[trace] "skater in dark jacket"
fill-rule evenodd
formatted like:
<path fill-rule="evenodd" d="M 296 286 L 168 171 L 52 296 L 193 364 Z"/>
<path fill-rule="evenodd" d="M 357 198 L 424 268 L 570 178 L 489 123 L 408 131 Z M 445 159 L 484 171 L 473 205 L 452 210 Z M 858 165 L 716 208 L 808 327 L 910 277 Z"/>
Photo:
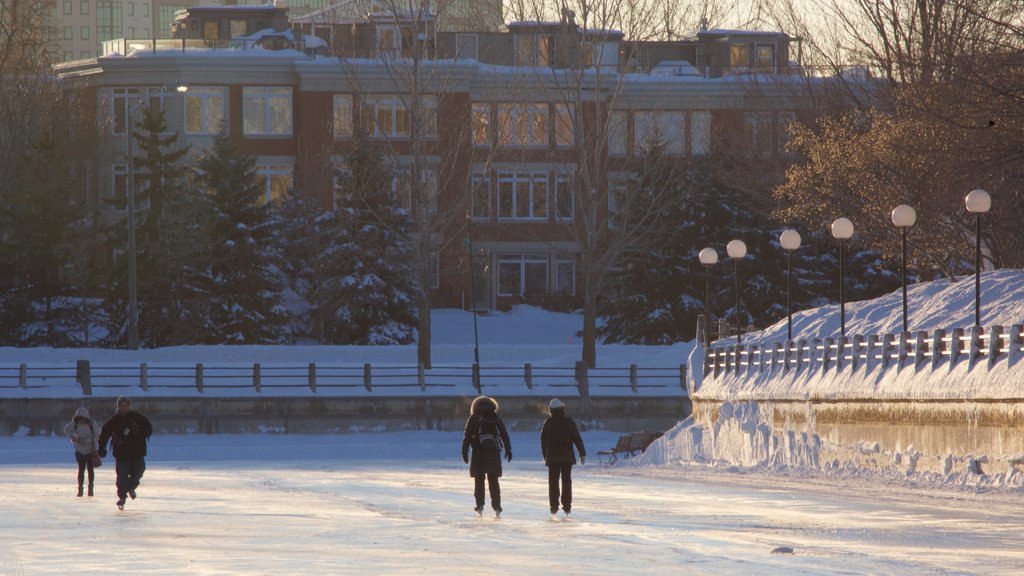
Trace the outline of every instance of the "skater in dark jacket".
<path fill-rule="evenodd" d="M 512 461 L 511 443 L 505 425 L 497 414 L 499 405 L 492 397 L 480 396 L 471 403 L 471 414 L 467 421 L 461 450 L 463 461 L 470 464 L 470 474 L 475 480 L 474 494 L 476 503 L 475 510 L 478 515 L 482 514 L 485 500 L 484 481 L 486 477 L 491 499 L 491 506 L 499 518 L 502 511 L 499 478 L 502 474 L 502 450 L 508 462 Z M 472 457 L 468 454 L 472 446 Z"/>
<path fill-rule="evenodd" d="M 145 458 L 147 454 L 147 442 L 152 433 L 151 423 L 146 417 L 132 409 L 131 401 L 124 396 L 117 398 L 117 411 L 102 427 L 99 440 L 99 455 L 105 458 L 107 441 L 111 440 L 112 448 L 116 463 L 116 483 L 118 498 L 117 505 L 119 509 L 123 509 L 127 497 L 136 498 L 136 490 L 146 469 Z"/>
<path fill-rule="evenodd" d="M 93 453 L 97 452 L 97 441 L 99 434 L 96 425 L 90 417 L 88 410 L 84 407 L 79 407 L 74 414 L 73 419 L 64 427 L 64 433 L 71 441 L 75 449 L 75 456 L 78 466 L 78 482 L 77 497 L 83 497 L 83 487 L 87 470 L 88 476 L 88 496 L 92 497 L 94 493 L 94 481 L 95 475 L 92 457 Z"/>
<path fill-rule="evenodd" d="M 581 464 L 585 464 L 586 451 L 579 430 L 573 419 L 567 416 L 565 406 L 559 399 L 555 398 L 549 404 L 549 417 L 544 421 L 541 432 L 541 452 L 549 471 L 549 505 L 553 520 L 557 517 L 560 496 L 562 508 L 567 519 L 570 515 L 572 507 L 572 466 L 577 463 L 573 447 L 578 450 Z M 559 483 L 560 477 L 562 485 L 560 494 Z"/>

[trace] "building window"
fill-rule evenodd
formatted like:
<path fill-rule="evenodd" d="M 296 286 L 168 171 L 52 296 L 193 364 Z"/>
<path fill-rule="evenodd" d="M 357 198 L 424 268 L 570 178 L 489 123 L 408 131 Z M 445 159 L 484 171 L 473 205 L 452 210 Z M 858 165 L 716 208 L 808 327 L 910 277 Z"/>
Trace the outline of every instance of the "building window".
<path fill-rule="evenodd" d="M 73 26 L 63 26 L 63 40 L 73 40 Z"/>
<path fill-rule="evenodd" d="M 612 111 L 609 116 L 608 125 L 608 154 L 622 156 L 627 155 L 627 113 L 624 111 Z"/>
<path fill-rule="evenodd" d="M 498 136 L 500 145 L 508 147 L 546 147 L 548 143 L 549 121 L 549 113 L 547 104 L 542 103 L 534 104 L 525 103 L 523 104 L 499 104 L 497 108 Z"/>
<path fill-rule="evenodd" d="M 555 292 L 575 295 L 575 259 L 570 256 L 557 256 L 556 267 Z"/>
<path fill-rule="evenodd" d="M 657 145 L 663 146 L 663 153 L 669 155 L 681 155 L 685 152 L 683 136 L 685 123 L 685 112 L 672 112 L 658 111 L 656 112 L 637 112 L 634 116 L 634 139 L 637 149 L 633 153 L 640 154 L 642 150 L 649 149 Z"/>
<path fill-rule="evenodd" d="M 81 0 L 80 5 L 80 15 L 88 15 L 90 12 L 90 4 L 89 0 Z"/>
<path fill-rule="evenodd" d="M 243 87 L 243 135 L 248 136 L 287 136 L 292 134 L 292 89 L 287 87 Z"/>
<path fill-rule="evenodd" d="M 90 27 L 86 26 L 80 26 L 80 40 L 89 40 L 90 36 Z"/>
<path fill-rule="evenodd" d="M 83 59 L 89 59 L 91 54 L 89 50 L 84 50 L 80 52 L 80 58 Z"/>
<path fill-rule="evenodd" d="M 759 157 L 764 158 L 772 156 L 772 112 L 749 112 L 745 114 L 745 122 L 750 138 L 749 142 L 751 155 L 754 157 Z"/>
<path fill-rule="evenodd" d="M 127 182 L 128 168 L 126 164 L 117 164 L 113 166 L 111 193 L 108 197 L 108 206 L 113 208 L 116 212 L 123 212 L 127 210 Z"/>
<path fill-rule="evenodd" d="M 111 124 L 112 133 L 116 135 L 124 135 L 128 133 L 129 119 L 128 117 L 130 108 L 133 102 L 139 98 L 139 88 L 112 88 L 111 93 L 109 116 Z"/>
<path fill-rule="evenodd" d="M 472 175 L 471 188 L 471 214 L 473 218 L 482 219 L 490 219 L 491 190 L 491 183 L 489 175 L 484 173 L 475 173 Z"/>
<path fill-rule="evenodd" d="M 691 113 L 690 117 L 691 149 L 691 154 L 695 156 L 705 156 L 710 153 L 711 143 L 711 127 L 712 117 L 710 112 L 706 111 L 697 111 Z"/>
<path fill-rule="evenodd" d="M 568 148 L 573 146 L 575 142 L 574 113 L 574 107 L 566 104 L 555 104 L 555 146 L 561 148 Z"/>
<path fill-rule="evenodd" d="M 376 31 L 377 49 L 378 57 L 385 58 L 398 58 L 401 56 L 402 42 L 402 37 L 400 28 L 396 26 L 377 26 Z"/>
<path fill-rule="evenodd" d="M 478 34 L 456 34 L 456 57 L 462 59 L 478 60 Z"/>
<path fill-rule="evenodd" d="M 127 3 L 128 9 L 128 16 L 133 17 L 135 16 L 135 7 L 134 2 L 129 2 Z"/>
<path fill-rule="evenodd" d="M 349 94 L 335 94 L 333 97 L 333 133 L 335 139 L 340 139 L 351 138 L 353 134 L 353 113 L 352 96 Z"/>
<path fill-rule="evenodd" d="M 769 70 L 774 69 L 776 64 L 775 57 L 775 44 L 758 44 L 755 48 L 755 66 L 761 69 L 765 69 Z"/>
<path fill-rule="evenodd" d="M 220 133 L 223 127 L 226 89 L 222 87 L 202 86 L 194 86 L 185 95 L 185 125 L 187 134 L 210 135 Z"/>
<path fill-rule="evenodd" d="M 63 54 L 63 59 L 65 62 L 70 61 L 74 59 L 73 52 L 71 51 L 65 51 Z"/>
<path fill-rule="evenodd" d="M 505 254 L 498 257 L 498 296 L 527 296 L 546 293 L 548 285 L 548 258 L 543 255 L 519 254 Z"/>
<path fill-rule="evenodd" d="M 256 172 L 263 181 L 264 187 L 263 193 L 256 203 L 260 204 L 266 204 L 274 202 L 286 196 L 293 187 L 293 166 L 286 164 L 257 164 L 256 168 Z"/>
<path fill-rule="evenodd" d="M 499 219 L 526 220 L 543 220 L 548 218 L 548 188 L 547 175 L 540 173 L 498 173 L 498 215 Z"/>
<path fill-rule="evenodd" d="M 473 103 L 471 111 L 471 126 L 473 142 L 474 146 L 489 146 L 491 143 L 491 108 L 489 103 Z"/>
<path fill-rule="evenodd" d="M 516 49 L 516 56 L 515 65 L 519 67 L 530 66 L 536 66 L 537 39 L 534 35 L 518 35 L 515 37 Z"/>
<path fill-rule="evenodd" d="M 122 2 L 118 1 L 104 0 L 97 0 L 96 5 L 96 40 L 101 43 L 109 40 L 124 37 Z"/>
<path fill-rule="evenodd" d="M 608 227 L 613 229 L 621 226 L 621 221 L 626 215 L 622 212 L 626 206 L 627 197 L 626 196 L 628 188 L 625 180 L 617 179 L 608 182 Z"/>
<path fill-rule="evenodd" d="M 73 15 L 73 4 L 71 0 L 64 0 L 63 5 L 63 15 Z"/>
<path fill-rule="evenodd" d="M 555 216 L 557 220 L 565 221 L 569 221 L 573 220 L 575 207 L 574 203 L 575 197 L 574 191 L 575 187 L 571 175 L 565 174 L 556 174 L 554 183 L 555 201 L 556 207 Z"/>
<path fill-rule="evenodd" d="M 746 44 L 735 44 L 730 46 L 730 67 L 748 67 L 750 64 L 750 57 L 749 46 Z"/>
<path fill-rule="evenodd" d="M 230 38 L 234 38 L 247 35 L 247 20 L 233 19 L 229 21 Z"/>

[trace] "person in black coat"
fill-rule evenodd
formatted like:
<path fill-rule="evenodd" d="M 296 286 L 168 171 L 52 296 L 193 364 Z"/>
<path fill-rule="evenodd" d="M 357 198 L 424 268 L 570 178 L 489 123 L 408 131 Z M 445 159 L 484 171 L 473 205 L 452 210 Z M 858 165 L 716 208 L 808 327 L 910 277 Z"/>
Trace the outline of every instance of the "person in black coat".
<path fill-rule="evenodd" d="M 508 462 L 512 461 L 511 443 L 505 425 L 497 414 L 499 406 L 495 399 L 485 396 L 475 398 L 471 405 L 471 414 L 467 421 L 461 450 L 463 461 L 470 464 L 470 474 L 474 479 L 475 510 L 478 515 L 482 515 L 485 499 L 484 482 L 486 478 L 491 498 L 491 506 L 499 518 L 502 510 L 499 478 L 502 474 L 502 450 Z M 472 457 L 468 452 L 472 446 Z"/>
<path fill-rule="evenodd" d="M 105 458 L 107 443 L 110 439 L 116 463 L 116 484 L 118 498 L 117 505 L 122 511 L 127 497 L 136 498 L 136 490 L 146 469 L 145 458 L 147 454 L 147 442 L 152 433 L 152 425 L 146 417 L 132 409 L 131 401 L 124 396 L 117 398 L 117 411 L 102 427 L 99 439 L 99 455 Z"/>
<path fill-rule="evenodd" d="M 586 450 L 575 421 L 566 415 L 565 405 L 556 397 L 549 404 L 549 416 L 543 424 L 541 432 L 541 452 L 549 471 L 549 507 L 554 520 L 559 508 L 559 497 L 566 519 L 570 515 L 572 507 L 572 466 L 576 464 L 575 448 L 579 453 L 581 464 L 585 464 Z M 561 494 L 559 490 L 559 479 L 561 479 Z"/>

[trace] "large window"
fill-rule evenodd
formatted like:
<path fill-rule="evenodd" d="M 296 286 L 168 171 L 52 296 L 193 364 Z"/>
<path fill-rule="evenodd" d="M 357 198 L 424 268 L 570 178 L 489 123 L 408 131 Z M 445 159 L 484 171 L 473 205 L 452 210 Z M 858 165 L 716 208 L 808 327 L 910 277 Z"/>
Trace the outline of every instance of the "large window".
<path fill-rule="evenodd" d="M 292 90 L 288 87 L 243 87 L 243 135 L 248 136 L 288 136 L 292 134 L 293 117 L 292 110 Z"/>
<path fill-rule="evenodd" d="M 123 212 L 127 210 L 127 202 L 128 168 L 127 164 L 118 164 L 113 166 L 112 179 L 110 193 L 107 197 L 108 207 L 112 208 L 116 211 Z"/>
<path fill-rule="evenodd" d="M 333 98 L 333 131 L 335 139 L 351 138 L 353 134 L 353 111 L 352 96 L 348 94 L 335 94 Z"/>
<path fill-rule="evenodd" d="M 566 104 L 555 104 L 555 147 L 564 148 L 572 147 L 575 143 L 574 112 L 574 107 Z"/>
<path fill-rule="evenodd" d="M 406 138 L 411 136 L 412 123 L 411 112 L 411 102 L 407 102 L 399 95 L 370 95 L 364 99 L 362 111 L 362 120 L 363 126 L 371 137 L 382 138 L 394 137 Z M 435 137 L 437 133 L 437 98 L 433 96 L 423 96 L 420 100 L 420 110 L 421 120 L 418 127 L 420 136 L 429 137 Z"/>
<path fill-rule="evenodd" d="M 547 104 L 543 103 L 532 104 L 525 103 L 521 104 L 498 104 L 497 117 L 499 132 L 499 144 L 503 146 L 538 147 L 544 147 L 548 146 L 549 113 Z"/>
<path fill-rule="evenodd" d="M 267 204 L 278 200 L 286 196 L 293 186 L 293 166 L 286 164 L 257 164 L 256 169 L 257 173 L 264 183 L 264 193 L 257 202 L 260 204 Z"/>
<path fill-rule="evenodd" d="M 192 86 L 185 95 L 185 129 L 187 134 L 196 135 L 212 135 L 220 133 L 223 127 L 226 96 L 226 91 L 225 87 L 205 86 Z"/>
<path fill-rule="evenodd" d="M 754 157 L 769 157 L 773 155 L 772 122 L 773 116 L 771 112 L 765 111 L 745 113 L 745 122 L 750 138 L 749 142 L 751 155 Z"/>
<path fill-rule="evenodd" d="M 490 219 L 491 190 L 491 184 L 489 175 L 484 173 L 475 173 L 472 175 L 471 190 L 471 213 L 473 218 L 482 219 Z"/>
<path fill-rule="evenodd" d="M 660 144 L 664 146 L 664 153 L 670 155 L 682 155 L 685 151 L 683 135 L 685 123 L 685 112 L 648 111 L 646 112 L 636 112 L 634 116 L 634 140 L 638 149 L 635 153 L 640 154 L 644 150 Z"/>
<path fill-rule="evenodd" d="M 750 52 L 748 44 L 735 44 L 730 46 L 730 65 L 733 67 L 748 67 L 750 64 Z"/>
<path fill-rule="evenodd" d="M 122 1 L 102 0 L 97 0 L 96 5 L 96 39 L 99 43 L 124 36 L 122 19 L 123 15 Z M 88 14 L 88 3 L 83 2 L 82 7 L 82 15 Z"/>
<path fill-rule="evenodd" d="M 556 268 L 555 291 L 561 293 L 576 294 L 575 279 L 575 259 L 570 256 L 557 256 Z"/>
<path fill-rule="evenodd" d="M 491 143 L 491 108 L 489 103 L 473 103 L 471 111 L 471 126 L 473 142 L 474 146 L 489 146 Z"/>
<path fill-rule="evenodd" d="M 478 58 L 478 34 L 456 34 L 456 52 L 457 58 L 475 60 Z"/>
<path fill-rule="evenodd" d="M 755 66 L 763 70 L 770 70 L 774 68 L 776 63 L 775 54 L 775 45 L 771 44 L 757 44 L 755 50 Z"/>
<path fill-rule="evenodd" d="M 612 155 L 627 155 L 627 138 L 628 134 L 627 129 L 627 112 L 623 111 L 612 111 L 610 115 L 608 123 L 608 152 Z"/>
<path fill-rule="evenodd" d="M 539 173 L 498 173 L 498 218 L 506 219 L 542 220 L 548 218 L 547 174 Z"/>
<path fill-rule="evenodd" d="M 691 121 L 691 154 L 697 156 L 702 156 L 710 154 L 711 142 L 711 113 L 707 111 L 697 111 L 691 113 L 690 119 Z"/>
<path fill-rule="evenodd" d="M 139 88 L 112 88 L 111 93 L 109 115 L 112 133 L 116 135 L 123 135 L 128 133 L 129 121 L 128 115 L 130 109 L 133 104 L 139 97 Z"/>
<path fill-rule="evenodd" d="M 548 258 L 544 255 L 518 254 L 505 254 L 498 257 L 498 296 L 523 296 L 546 293 L 548 285 Z"/>
<path fill-rule="evenodd" d="M 575 197 L 574 192 L 575 186 L 571 175 L 567 174 L 556 174 L 555 179 L 555 216 L 557 220 L 568 221 L 573 220 L 575 207 L 574 202 Z"/>

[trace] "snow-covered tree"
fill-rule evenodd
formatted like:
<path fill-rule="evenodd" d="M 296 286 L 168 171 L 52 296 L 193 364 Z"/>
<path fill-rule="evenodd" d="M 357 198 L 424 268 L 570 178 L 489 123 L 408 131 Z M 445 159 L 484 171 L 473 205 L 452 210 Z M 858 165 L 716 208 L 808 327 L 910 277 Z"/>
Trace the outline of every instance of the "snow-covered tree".
<path fill-rule="evenodd" d="M 208 343 L 263 344 L 290 341 L 288 314 L 281 301 L 283 287 L 279 277 L 279 255 L 265 197 L 265 189 L 255 170 L 255 158 L 239 153 L 226 133 L 215 137 L 211 148 L 199 159 L 198 178 L 202 188 L 209 194 L 212 208 L 211 221 L 211 261 L 207 273 L 212 284 L 208 297 L 209 314 L 205 333 L 200 337 Z"/>

